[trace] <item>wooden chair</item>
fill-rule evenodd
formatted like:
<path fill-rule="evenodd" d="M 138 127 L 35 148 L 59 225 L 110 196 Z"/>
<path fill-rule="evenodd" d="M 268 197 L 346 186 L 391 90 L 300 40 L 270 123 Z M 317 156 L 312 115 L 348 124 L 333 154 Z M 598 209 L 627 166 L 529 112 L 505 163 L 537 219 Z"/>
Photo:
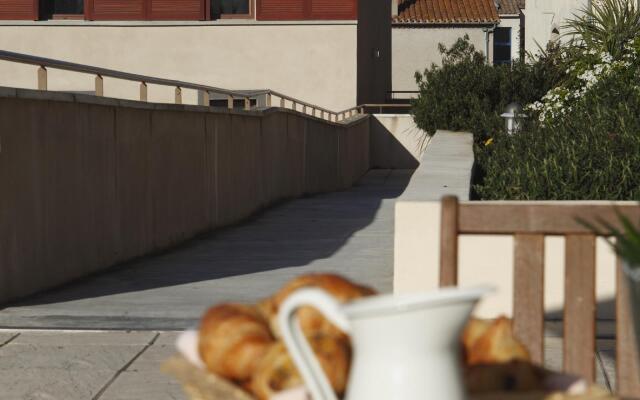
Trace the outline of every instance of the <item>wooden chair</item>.
<path fill-rule="evenodd" d="M 596 235 L 580 223 L 579 219 L 594 223 L 599 218 L 619 227 L 615 208 L 636 222 L 640 218 L 640 206 L 632 204 L 617 207 L 609 204 L 570 202 L 564 204 L 545 202 L 467 202 L 459 203 L 456 197 L 446 197 L 442 199 L 441 224 L 440 286 L 457 285 L 458 267 L 458 235 L 463 234 L 514 234 L 514 285 L 513 316 L 515 333 L 528 346 L 534 362 L 543 363 L 544 357 L 544 235 L 564 235 L 566 239 L 565 260 L 564 353 L 564 372 L 582 375 L 592 383 L 595 378 L 596 327 L 595 256 Z M 640 372 L 627 292 L 618 259 L 616 306 L 616 353 L 617 395 L 625 397 L 640 397 Z"/>

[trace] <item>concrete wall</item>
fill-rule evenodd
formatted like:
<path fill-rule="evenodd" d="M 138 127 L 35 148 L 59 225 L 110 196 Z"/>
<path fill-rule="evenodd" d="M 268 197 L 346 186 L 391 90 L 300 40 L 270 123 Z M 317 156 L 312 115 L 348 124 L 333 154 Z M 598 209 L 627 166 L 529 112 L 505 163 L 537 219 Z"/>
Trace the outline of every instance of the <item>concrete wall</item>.
<path fill-rule="evenodd" d="M 429 142 L 430 138 L 421 130 L 416 126 L 411 115 L 403 114 L 375 114 L 371 120 L 370 157 L 370 163 L 373 168 L 394 169 L 416 169 Z"/>
<path fill-rule="evenodd" d="M 173 246 L 200 233 L 237 222 L 276 201 L 301 195 L 347 188 L 369 169 L 369 117 L 359 117 L 346 124 L 335 124 L 282 109 L 270 109 L 263 112 L 220 112 L 206 107 L 151 104 L 80 95 L 0 88 L 0 298 L 3 302 L 69 281 L 127 260 Z"/>
<path fill-rule="evenodd" d="M 454 194 L 462 200 L 467 199 L 469 187 L 464 188 L 461 183 L 470 181 L 471 163 L 467 154 L 471 153 L 472 140 L 461 134 L 454 136 L 448 134 L 448 140 L 443 141 L 442 132 L 438 132 L 430 144 L 423 158 L 424 162 L 413 176 L 408 188 L 396 203 L 395 230 L 394 292 L 401 293 L 438 288 L 439 270 L 441 197 L 447 194 Z M 497 287 L 497 293 L 486 298 L 477 310 L 477 314 L 482 317 L 494 317 L 500 314 L 512 315 L 513 283 L 513 237 L 509 235 L 461 235 L 459 241 L 459 286 L 469 286 L 488 284 Z M 545 240 L 545 308 L 550 318 L 558 318 L 564 302 L 564 238 L 559 236 L 547 236 Z M 615 256 L 604 240 L 599 237 L 596 248 L 598 317 L 602 319 L 614 319 L 613 299 L 615 294 Z M 443 154 L 439 162 L 432 159 L 432 153 Z"/>
<path fill-rule="evenodd" d="M 286 24 L 255 23 L 188 23 L 180 24 L 71 22 L 56 21 L 18 24 L 0 23 L 0 49 L 30 54 L 151 76 L 179 80 L 230 89 L 260 89 L 269 88 L 310 103 L 334 110 L 341 110 L 355 105 L 357 93 L 357 25 L 356 21 L 340 22 Z M 36 67 L 0 61 L 0 86 L 36 89 Z M 49 90 L 94 91 L 94 76 L 54 70 L 49 73 Z M 138 84 L 105 78 L 105 96 L 137 100 L 139 95 Z M 149 86 L 149 100 L 156 102 L 174 102 L 174 88 L 153 86 Z M 183 90 L 183 99 L 186 104 L 197 104 L 197 91 Z"/>
<path fill-rule="evenodd" d="M 468 34 L 476 49 L 485 52 L 485 34 L 481 26 L 468 26 L 446 27 L 428 26 L 408 27 L 395 24 L 392 28 L 392 91 L 406 91 L 417 90 L 417 86 L 414 78 L 416 70 L 422 72 L 433 64 L 441 65 L 442 57 L 438 50 L 438 44 L 442 43 L 448 48 L 458 39 Z M 493 37 L 491 33 L 489 46 L 490 50 L 489 58 L 492 59 Z"/>

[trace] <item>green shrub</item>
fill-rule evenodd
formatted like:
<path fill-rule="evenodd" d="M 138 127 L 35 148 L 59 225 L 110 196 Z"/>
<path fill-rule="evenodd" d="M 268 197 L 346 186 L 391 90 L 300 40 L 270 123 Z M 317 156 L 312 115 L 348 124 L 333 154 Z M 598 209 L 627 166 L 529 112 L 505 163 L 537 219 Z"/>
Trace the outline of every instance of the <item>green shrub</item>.
<path fill-rule="evenodd" d="M 442 66 L 433 65 L 422 73 L 416 73 L 416 80 L 420 92 L 412 107 L 412 113 L 417 126 L 429 135 L 433 135 L 437 129 L 443 129 L 473 132 L 478 142 L 482 141 L 503 129 L 504 121 L 500 116 L 507 104 L 514 101 L 523 104 L 530 103 L 541 98 L 562 76 L 558 67 L 557 49 L 552 49 L 536 63 L 516 62 L 512 65 L 495 66 L 487 64 L 483 53 L 477 51 L 467 37 L 461 38 L 447 50 L 441 43 Z"/>
<path fill-rule="evenodd" d="M 493 143 L 480 154 L 479 160 L 483 170 L 483 181 L 474 188 L 482 199 L 551 200 L 640 200 L 640 96 L 638 84 L 638 60 L 633 63 L 623 68 L 614 68 L 609 74 L 601 76 L 583 96 L 561 105 L 554 117 L 541 121 L 537 118 L 531 118 L 520 133 L 510 136 L 503 134 L 495 135 Z M 544 106 L 554 109 L 556 102 Z"/>

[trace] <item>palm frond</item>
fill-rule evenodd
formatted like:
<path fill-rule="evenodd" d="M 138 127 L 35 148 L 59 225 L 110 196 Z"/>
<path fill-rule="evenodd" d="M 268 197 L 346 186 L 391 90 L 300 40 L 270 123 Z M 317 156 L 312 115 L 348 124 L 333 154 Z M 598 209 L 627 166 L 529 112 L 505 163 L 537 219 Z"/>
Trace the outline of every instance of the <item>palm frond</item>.
<path fill-rule="evenodd" d="M 640 35 L 640 11 L 634 1 L 624 0 L 601 0 L 593 3 L 592 8 L 584 8 L 567 21 L 563 26 L 565 30 L 564 37 L 569 35 L 579 38 L 587 47 L 601 51 L 605 51 L 617 58 L 622 52 L 626 43 L 630 40 Z"/>

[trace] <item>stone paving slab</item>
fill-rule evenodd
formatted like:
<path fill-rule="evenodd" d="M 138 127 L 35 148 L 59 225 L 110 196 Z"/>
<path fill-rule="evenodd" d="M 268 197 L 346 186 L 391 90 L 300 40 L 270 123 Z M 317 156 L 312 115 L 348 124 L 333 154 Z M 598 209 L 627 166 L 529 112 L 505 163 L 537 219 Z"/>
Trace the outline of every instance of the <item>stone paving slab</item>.
<path fill-rule="evenodd" d="M 59 400 L 93 399 L 112 382 L 120 370 L 133 360 L 142 351 L 148 346 L 149 338 L 157 335 L 150 332 L 131 333 L 123 332 L 18 332 L 20 334 L 12 341 L 0 348 L 0 386 L 3 400 L 25 400 L 36 399 Z"/>
<path fill-rule="evenodd" d="M 5 345 L 9 342 L 13 340 L 17 337 L 18 333 L 14 332 L 1 332 L 0 330 L 0 347 L 4 346 Z"/>
<path fill-rule="evenodd" d="M 126 369 L 117 378 L 109 387 L 100 398 L 100 400 L 130 400 L 151 399 L 155 400 L 186 399 L 182 386 L 175 380 L 160 370 L 162 364 L 170 357 L 176 353 L 174 344 L 175 334 L 160 334 L 160 338 Z M 160 342 L 163 335 L 168 337 Z"/>

